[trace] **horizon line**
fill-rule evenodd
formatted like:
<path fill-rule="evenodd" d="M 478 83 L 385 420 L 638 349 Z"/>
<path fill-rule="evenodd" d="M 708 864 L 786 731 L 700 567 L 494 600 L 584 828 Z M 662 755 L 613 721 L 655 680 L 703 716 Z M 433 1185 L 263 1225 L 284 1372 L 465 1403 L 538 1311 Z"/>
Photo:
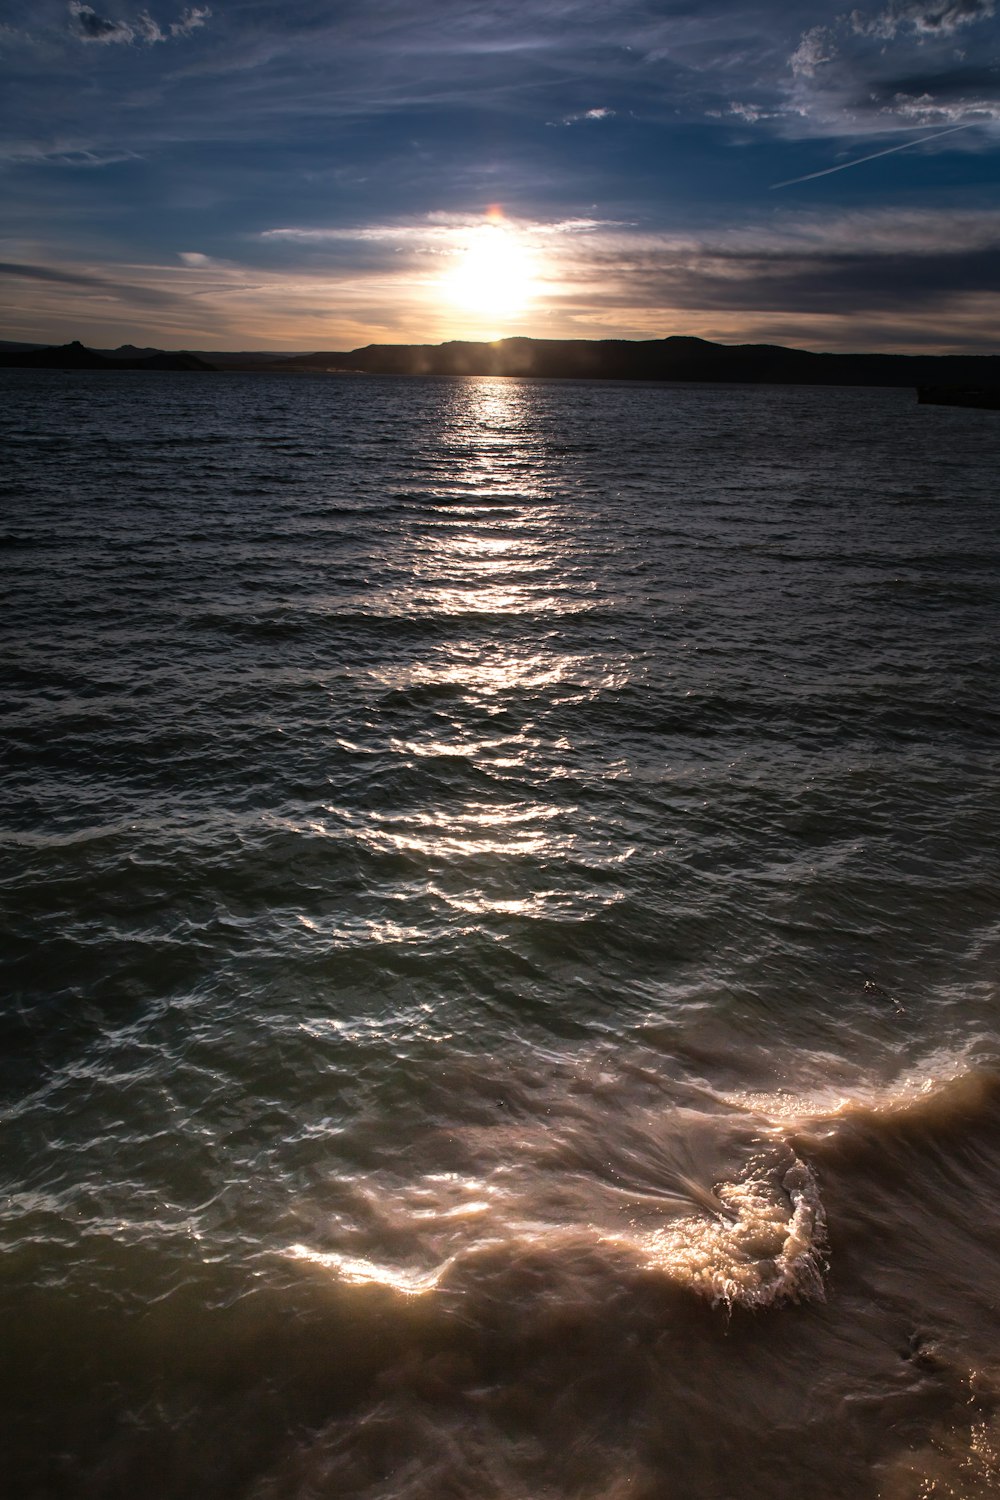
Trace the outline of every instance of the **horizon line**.
<path fill-rule="evenodd" d="M 262 347 L 223 348 L 188 344 L 172 346 L 146 343 L 139 344 L 130 339 L 115 346 L 88 344 L 78 337 L 52 341 L 0 337 L 0 347 L 6 346 L 11 352 L 65 348 L 76 344 L 95 353 L 126 348 L 163 353 L 257 357 L 280 360 L 328 355 L 350 356 L 374 349 L 440 349 L 457 345 L 495 348 L 514 342 L 556 345 L 578 345 L 625 344 L 637 347 L 674 340 L 703 344 L 720 349 L 767 348 L 829 357 L 936 358 L 1000 358 L 1000 347 L 995 345 L 991 351 L 965 349 L 936 352 L 925 349 L 907 350 L 853 347 L 848 350 L 815 348 L 766 340 L 743 340 L 731 343 L 694 334 L 672 333 L 637 337 L 614 336 L 558 338 L 525 334 L 513 334 L 492 338 L 447 338 L 436 342 L 409 340 L 393 342 L 371 342 L 348 348 L 301 347 L 294 349 L 277 349 Z"/>

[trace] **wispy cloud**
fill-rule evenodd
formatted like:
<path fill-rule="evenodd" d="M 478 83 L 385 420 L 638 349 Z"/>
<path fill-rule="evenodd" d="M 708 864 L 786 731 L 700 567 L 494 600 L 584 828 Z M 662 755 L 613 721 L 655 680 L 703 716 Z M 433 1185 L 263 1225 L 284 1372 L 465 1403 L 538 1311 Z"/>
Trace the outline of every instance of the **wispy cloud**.
<path fill-rule="evenodd" d="M 838 55 L 833 33 L 829 27 L 818 25 L 811 28 L 802 35 L 798 46 L 789 58 L 789 65 L 793 73 L 797 76 L 813 77 L 819 68 L 832 62 Z"/>
<path fill-rule="evenodd" d="M 0 278 L 13 278 L 84 290 L 104 300 L 111 299 L 145 308 L 158 307 L 174 300 L 172 294 L 140 280 L 117 280 L 102 274 L 68 270 L 64 268 L 30 263 L 0 262 Z"/>
<path fill-rule="evenodd" d="M 74 33 L 81 41 L 104 45 L 141 43 L 147 45 L 165 42 L 172 38 L 185 37 L 205 25 L 212 13 L 209 7 L 191 7 L 185 10 L 178 20 L 168 24 L 165 30 L 146 10 L 142 11 L 131 21 L 110 18 L 101 15 L 90 5 L 80 0 L 69 0 L 68 9 L 72 20 Z"/>
<path fill-rule="evenodd" d="M 546 122 L 550 125 L 570 126 L 582 122 L 594 122 L 607 120 L 613 118 L 617 112 L 609 107 L 594 107 L 586 110 L 567 114 L 560 119 Z"/>
<path fill-rule="evenodd" d="M 448 237 L 457 232 L 479 229 L 486 222 L 504 222 L 507 216 L 493 211 L 489 215 L 432 211 L 415 220 L 379 222 L 349 226 L 305 227 L 292 226 L 276 227 L 262 231 L 260 237 L 266 239 L 326 240 L 347 238 L 404 240 Z M 515 218 L 509 221 L 518 231 L 558 233 L 584 232 L 617 225 L 617 221 L 583 218 L 523 221 Z"/>
<path fill-rule="evenodd" d="M 1000 213 L 952 219 L 948 214 L 911 214 L 899 223 L 891 214 L 789 217 L 737 231 L 679 236 L 612 236 L 562 269 L 560 301 L 562 327 L 575 326 L 581 336 L 593 336 L 601 329 L 634 337 L 680 332 L 742 343 L 759 339 L 822 349 L 925 347 L 943 350 L 989 346 L 1000 307 Z"/>
<path fill-rule="evenodd" d="M 924 36 L 950 36 L 959 29 L 993 17 L 995 10 L 995 0 L 895 0 L 873 16 L 857 8 L 849 16 L 849 23 L 854 31 L 882 39 L 892 39 L 903 29 L 907 27 Z"/>
<path fill-rule="evenodd" d="M 75 33 L 84 41 L 107 45 L 116 43 L 131 44 L 136 38 L 136 29 L 127 23 L 100 16 L 90 5 L 82 3 L 82 0 L 69 0 L 69 12 L 75 24 Z"/>
<path fill-rule="evenodd" d="M 0 162 L 12 165 L 33 165 L 93 169 L 141 159 L 139 154 L 123 146 L 106 146 L 76 141 L 30 142 L 12 140 L 0 143 Z"/>
<path fill-rule="evenodd" d="M 76 287 L 88 287 L 105 284 L 101 279 L 77 272 L 70 272 L 37 265 L 7 262 L 0 262 L 0 276 L 11 277 L 29 280 L 47 282 Z"/>
<path fill-rule="evenodd" d="M 208 6 L 202 7 L 192 7 L 185 10 L 179 20 L 170 24 L 169 30 L 171 35 L 175 37 L 187 36 L 204 26 L 212 13 Z"/>

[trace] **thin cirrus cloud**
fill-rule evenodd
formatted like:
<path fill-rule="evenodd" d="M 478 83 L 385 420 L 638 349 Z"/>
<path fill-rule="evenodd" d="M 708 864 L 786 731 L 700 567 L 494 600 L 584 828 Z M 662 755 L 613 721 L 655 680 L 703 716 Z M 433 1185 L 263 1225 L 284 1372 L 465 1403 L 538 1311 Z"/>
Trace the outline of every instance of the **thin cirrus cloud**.
<path fill-rule="evenodd" d="M 75 294 L 86 293 L 96 302 L 104 304 L 111 302 L 123 307 L 133 307 L 144 310 L 173 305 L 176 299 L 173 291 L 143 280 L 142 273 L 130 280 L 121 279 L 98 273 L 32 263 L 0 262 L 0 307 L 4 307 L 9 291 L 9 284 L 24 281 L 42 284 L 50 288 L 69 289 Z"/>
<path fill-rule="evenodd" d="M 99 168 L 142 159 L 139 154 L 123 146 L 101 146 L 94 143 L 59 139 L 44 143 L 14 139 L 0 142 L 0 169 L 5 164 L 16 165 L 69 167 L 80 168 Z"/>

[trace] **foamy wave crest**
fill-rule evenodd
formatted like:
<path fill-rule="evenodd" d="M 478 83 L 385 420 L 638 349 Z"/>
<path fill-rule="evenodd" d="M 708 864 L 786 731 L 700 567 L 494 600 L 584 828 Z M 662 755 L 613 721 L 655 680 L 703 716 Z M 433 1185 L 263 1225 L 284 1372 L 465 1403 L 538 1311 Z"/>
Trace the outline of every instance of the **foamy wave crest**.
<path fill-rule="evenodd" d="M 974 1125 L 1000 1104 L 1000 1065 L 994 1060 L 981 1058 L 972 1044 L 959 1050 L 939 1049 L 890 1080 L 876 1080 L 843 1060 L 836 1066 L 836 1084 L 815 1084 L 773 1092 L 756 1090 L 720 1091 L 715 1096 L 730 1107 L 757 1117 L 774 1132 L 813 1142 L 834 1139 L 844 1126 L 914 1123 L 936 1129 Z"/>
<path fill-rule="evenodd" d="M 773 1156 L 752 1158 L 738 1181 L 718 1186 L 715 1193 L 724 1211 L 713 1217 L 694 1215 L 676 1220 L 652 1232 L 646 1240 L 646 1263 L 667 1272 L 672 1279 L 709 1299 L 715 1305 L 760 1307 L 824 1296 L 826 1218 L 813 1169 L 789 1150 L 776 1164 Z"/>
<path fill-rule="evenodd" d="M 1000 1103 L 1000 1072 L 996 1067 L 973 1063 L 963 1054 L 947 1055 L 935 1054 L 921 1067 L 904 1074 L 893 1087 L 843 1101 L 832 1118 L 834 1126 L 839 1121 L 862 1125 L 898 1124 L 939 1131 L 974 1128 L 984 1122 Z"/>

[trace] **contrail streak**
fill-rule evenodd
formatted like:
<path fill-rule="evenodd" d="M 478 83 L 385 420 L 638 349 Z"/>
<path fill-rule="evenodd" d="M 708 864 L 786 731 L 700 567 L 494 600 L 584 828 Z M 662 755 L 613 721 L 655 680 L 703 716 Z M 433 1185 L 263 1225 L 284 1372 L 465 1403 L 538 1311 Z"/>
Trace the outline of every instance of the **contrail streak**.
<path fill-rule="evenodd" d="M 771 190 L 780 189 L 842 171 L 857 165 L 929 142 L 972 127 L 971 123 L 961 125 L 907 142 L 825 169 L 771 185 Z"/>

